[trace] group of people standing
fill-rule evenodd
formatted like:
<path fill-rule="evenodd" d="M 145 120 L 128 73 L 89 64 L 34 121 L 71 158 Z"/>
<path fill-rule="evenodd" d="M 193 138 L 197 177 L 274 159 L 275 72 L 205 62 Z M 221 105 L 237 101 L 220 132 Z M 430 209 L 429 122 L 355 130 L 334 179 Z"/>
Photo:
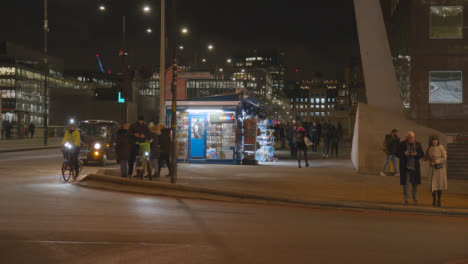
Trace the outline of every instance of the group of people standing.
<path fill-rule="evenodd" d="M 343 134 L 342 124 L 338 121 L 335 126 L 330 120 L 318 119 L 311 122 L 287 124 L 284 126 L 284 130 L 280 130 L 279 136 L 284 134 L 284 138 L 288 140 L 291 158 L 298 159 L 299 167 L 301 167 L 300 163 L 301 157 L 301 151 L 304 155 L 306 166 L 308 166 L 307 155 L 307 147 L 310 146 L 313 152 L 320 152 L 319 145 L 322 144 L 321 154 L 322 158 L 338 157 L 339 144 Z M 281 142 L 283 142 L 283 138 L 280 138 Z"/>
<path fill-rule="evenodd" d="M 412 191 L 412 196 L 414 204 L 418 204 L 418 185 L 421 184 L 421 178 L 420 159 L 427 161 L 430 167 L 430 176 L 433 201 L 433 206 L 440 207 L 442 191 L 447 190 L 447 177 L 445 164 L 447 157 L 445 149 L 440 143 L 437 135 L 433 135 L 429 137 L 428 145 L 430 145 L 424 153 L 421 143 L 416 141 L 414 132 L 410 131 L 404 141 L 400 141 L 397 129 L 393 129 L 390 134 L 386 135 L 383 146 L 383 150 L 386 154 L 386 159 L 380 175 L 385 176 L 385 170 L 392 160 L 393 170 L 396 176 L 400 176 L 400 183 L 403 187 L 404 203 L 408 204 L 410 199 L 409 190 L 409 186 L 411 183 Z M 396 165 L 397 157 L 399 160 L 399 169 Z"/>
<path fill-rule="evenodd" d="M 157 125 L 153 124 L 147 125 L 144 121 L 144 116 L 139 116 L 137 122 L 131 125 L 129 124 L 124 124 L 118 128 L 116 143 L 117 145 L 117 156 L 121 169 L 121 177 L 125 177 L 133 175 L 133 169 L 136 158 L 139 154 L 139 144 L 147 141 L 151 141 L 151 146 L 150 159 L 154 171 L 149 171 L 153 177 L 160 177 L 160 173 L 164 162 L 169 170 L 168 176 L 172 176 L 170 161 L 171 146 L 170 131 L 165 124 L 161 124 Z"/>
<path fill-rule="evenodd" d="M 16 122 L 8 120 L 4 120 L 0 123 L 1 129 L 1 140 L 11 140 L 13 135 L 13 131 L 16 124 L 15 125 Z M 34 137 L 35 129 L 35 125 L 32 121 L 28 126 L 24 128 L 24 136 L 26 137 L 30 137 L 31 139 Z"/>

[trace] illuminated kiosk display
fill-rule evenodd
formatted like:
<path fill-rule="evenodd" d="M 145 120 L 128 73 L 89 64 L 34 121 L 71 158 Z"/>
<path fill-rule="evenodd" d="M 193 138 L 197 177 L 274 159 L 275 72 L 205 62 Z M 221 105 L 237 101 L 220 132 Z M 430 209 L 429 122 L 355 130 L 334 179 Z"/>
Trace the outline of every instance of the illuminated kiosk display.
<path fill-rule="evenodd" d="M 244 135 L 243 130 L 244 120 L 253 116 L 256 118 L 256 113 L 260 111 L 261 105 L 254 99 L 250 97 L 233 94 L 200 98 L 181 101 L 177 101 L 177 152 L 179 162 L 219 164 L 241 164 L 244 157 Z M 171 108 L 172 101 L 166 101 L 166 118 L 169 128 L 172 113 Z"/>

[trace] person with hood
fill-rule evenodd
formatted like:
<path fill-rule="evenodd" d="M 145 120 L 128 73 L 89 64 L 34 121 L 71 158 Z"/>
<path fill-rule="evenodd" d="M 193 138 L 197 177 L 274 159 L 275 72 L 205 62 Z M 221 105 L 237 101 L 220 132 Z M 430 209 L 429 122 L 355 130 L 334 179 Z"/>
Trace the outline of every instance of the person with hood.
<path fill-rule="evenodd" d="M 133 174 L 133 169 L 136 158 L 138 156 L 139 152 L 139 146 L 135 143 L 140 143 L 144 142 L 149 138 L 150 134 L 148 126 L 144 123 L 144 117 L 140 115 L 138 118 L 137 122 L 130 127 L 129 132 L 129 133 L 131 137 L 131 142 L 132 146 L 130 156 L 129 163 L 128 161 L 129 169 L 128 174 L 131 175 Z"/>
<path fill-rule="evenodd" d="M 306 130 L 301 126 L 297 129 L 297 133 L 295 136 L 295 142 L 297 151 L 298 163 L 298 168 L 301 168 L 301 150 L 304 154 L 304 158 L 306 166 L 307 168 L 309 165 L 307 157 L 307 147 L 305 143 Z"/>
<path fill-rule="evenodd" d="M 161 152 L 160 145 L 160 139 L 161 131 L 159 126 L 152 124 L 154 125 L 150 127 L 150 138 L 152 139 L 151 146 L 151 162 L 153 169 L 154 167 L 154 172 L 153 176 L 156 177 L 160 177 L 159 172 L 159 160 Z"/>
<path fill-rule="evenodd" d="M 420 164 L 419 160 L 424 157 L 424 153 L 421 144 L 415 140 L 415 133 L 409 130 L 406 140 L 400 143 L 399 149 L 398 156 L 400 160 L 399 164 L 400 170 L 400 183 L 403 187 L 404 199 L 404 204 L 409 204 L 409 186 L 411 182 L 412 188 L 412 193 L 414 204 L 417 205 L 418 203 L 418 193 L 417 188 L 421 181 Z"/>
<path fill-rule="evenodd" d="M 158 175 L 160 175 L 160 173 L 162 166 L 163 162 L 165 162 L 167 167 L 169 171 L 169 175 L 165 175 L 168 177 L 172 175 L 172 171 L 170 159 L 171 153 L 171 142 L 170 131 L 165 124 L 159 124 L 159 128 L 161 133 L 159 137 L 160 147 L 160 155 L 158 163 Z"/>
<path fill-rule="evenodd" d="M 129 131 L 130 125 L 127 123 L 118 128 L 116 140 L 116 144 L 117 160 L 119 161 L 121 170 L 121 177 L 127 177 L 128 169 L 128 163 L 130 158 L 131 148 L 132 148 L 131 143 L 131 136 L 129 135 Z"/>
<path fill-rule="evenodd" d="M 80 132 L 77 129 L 76 131 L 76 127 L 73 123 L 69 126 L 69 130 L 66 131 L 61 143 L 63 147 L 66 143 L 73 145 L 73 163 L 76 175 L 77 178 L 79 175 L 79 170 L 78 157 L 80 152 L 81 142 Z"/>

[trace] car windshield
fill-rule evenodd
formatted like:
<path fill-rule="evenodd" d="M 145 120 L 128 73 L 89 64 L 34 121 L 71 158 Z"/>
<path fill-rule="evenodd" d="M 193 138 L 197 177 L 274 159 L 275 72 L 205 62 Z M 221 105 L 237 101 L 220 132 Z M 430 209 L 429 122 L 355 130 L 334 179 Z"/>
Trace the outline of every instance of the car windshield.
<path fill-rule="evenodd" d="M 80 126 L 80 131 L 86 135 L 89 136 L 93 136 L 105 138 L 107 137 L 107 130 L 108 126 L 107 125 L 99 124 L 81 123 Z"/>

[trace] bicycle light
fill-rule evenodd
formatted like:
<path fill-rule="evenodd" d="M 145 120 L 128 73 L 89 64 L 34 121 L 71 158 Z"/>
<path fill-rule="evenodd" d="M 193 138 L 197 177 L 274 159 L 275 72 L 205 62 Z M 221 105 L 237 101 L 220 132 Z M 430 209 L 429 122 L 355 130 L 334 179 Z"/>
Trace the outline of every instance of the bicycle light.
<path fill-rule="evenodd" d="M 150 154 L 147 152 L 145 152 L 145 156 L 148 156 Z"/>
<path fill-rule="evenodd" d="M 102 146 L 98 143 L 95 143 L 94 146 L 95 149 L 100 149 L 101 147 Z"/>
<path fill-rule="evenodd" d="M 70 145 L 67 141 L 64 145 L 66 148 L 70 149 L 72 147 L 71 144 Z"/>

